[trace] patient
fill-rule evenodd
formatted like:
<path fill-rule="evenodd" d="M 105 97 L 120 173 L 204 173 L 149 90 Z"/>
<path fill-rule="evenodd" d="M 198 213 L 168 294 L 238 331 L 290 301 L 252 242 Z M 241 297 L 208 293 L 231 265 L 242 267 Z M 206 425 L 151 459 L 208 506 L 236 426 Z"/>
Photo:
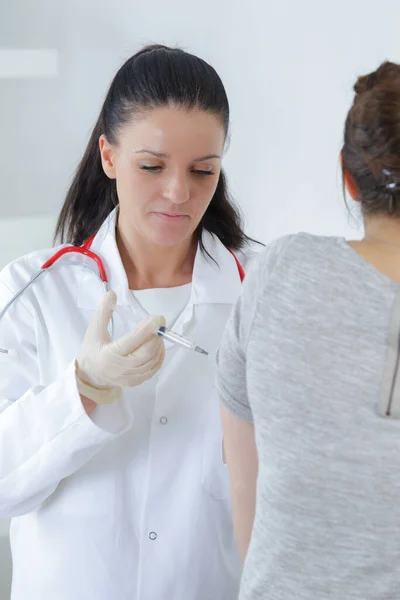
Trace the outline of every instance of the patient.
<path fill-rule="evenodd" d="M 272 599 L 277 600 L 384 600 L 400 598 L 400 500 L 400 386 L 399 363 L 400 309 L 400 65 L 387 62 L 355 83 L 355 97 L 345 123 L 341 160 L 345 187 L 361 209 L 366 231 L 363 240 L 348 242 L 340 237 L 324 237 L 302 234 L 285 237 L 270 246 L 245 281 L 243 293 L 234 310 L 220 348 L 218 386 L 222 407 L 225 449 L 230 475 L 236 538 L 244 564 L 240 600 Z"/>

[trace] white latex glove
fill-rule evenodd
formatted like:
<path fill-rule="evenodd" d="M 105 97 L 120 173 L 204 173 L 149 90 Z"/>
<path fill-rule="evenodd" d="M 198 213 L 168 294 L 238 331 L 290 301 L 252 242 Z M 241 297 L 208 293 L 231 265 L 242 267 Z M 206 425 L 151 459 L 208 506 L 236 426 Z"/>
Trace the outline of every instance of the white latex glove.
<path fill-rule="evenodd" d="M 149 317 L 140 323 L 137 328 L 112 342 L 107 327 L 116 303 L 116 294 L 110 290 L 104 297 L 99 305 L 87 330 L 81 347 L 76 360 L 76 375 L 79 393 L 93 400 L 97 403 L 110 403 L 118 398 L 123 387 L 130 387 L 137 386 L 151 378 L 160 368 L 163 362 L 165 354 L 164 342 L 156 333 L 161 326 L 165 326 L 165 318 L 158 316 Z"/>

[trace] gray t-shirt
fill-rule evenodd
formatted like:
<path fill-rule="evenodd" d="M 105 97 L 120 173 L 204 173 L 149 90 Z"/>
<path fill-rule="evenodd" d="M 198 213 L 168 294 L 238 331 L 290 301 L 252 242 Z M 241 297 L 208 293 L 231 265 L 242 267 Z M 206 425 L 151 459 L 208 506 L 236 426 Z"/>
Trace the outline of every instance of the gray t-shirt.
<path fill-rule="evenodd" d="M 246 278 L 242 295 L 233 312 L 220 348 L 218 386 L 222 401 L 230 411 L 243 420 L 254 421 L 259 460 L 259 470 L 255 524 L 243 575 L 240 600 L 399 600 L 400 596 L 400 390 L 399 378 L 400 287 L 365 261 L 341 239 L 300 234 L 283 238 L 266 249 Z"/>

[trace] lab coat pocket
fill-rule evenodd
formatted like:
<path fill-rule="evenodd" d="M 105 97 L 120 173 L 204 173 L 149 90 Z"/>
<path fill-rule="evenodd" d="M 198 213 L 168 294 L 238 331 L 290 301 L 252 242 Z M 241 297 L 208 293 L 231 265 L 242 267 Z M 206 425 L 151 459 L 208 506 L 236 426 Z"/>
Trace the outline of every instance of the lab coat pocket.
<path fill-rule="evenodd" d="M 202 483 L 204 487 L 215 500 L 220 500 L 224 501 L 228 500 L 230 495 L 229 480 L 229 475 L 224 456 L 222 431 L 219 420 L 216 425 L 215 422 L 205 433 L 203 447 L 202 470 Z"/>

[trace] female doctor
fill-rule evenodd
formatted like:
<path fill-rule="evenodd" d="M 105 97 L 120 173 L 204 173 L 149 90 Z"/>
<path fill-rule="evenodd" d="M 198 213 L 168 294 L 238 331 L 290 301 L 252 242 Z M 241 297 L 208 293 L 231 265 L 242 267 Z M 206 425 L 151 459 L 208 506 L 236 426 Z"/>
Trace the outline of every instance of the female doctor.
<path fill-rule="evenodd" d="M 0 354 L 0 517 L 13 517 L 10 532 L 14 568 L 12 600 L 230 600 L 237 596 L 240 571 L 231 522 L 228 475 L 223 459 L 222 436 L 214 379 L 214 356 L 229 313 L 240 292 L 244 254 L 235 257 L 231 251 L 240 251 L 248 242 L 227 193 L 221 159 L 228 130 L 229 108 L 224 86 L 214 69 L 202 60 L 183 51 L 160 46 L 146 47 L 124 64 L 115 76 L 59 217 L 57 233 L 61 241 L 81 245 L 94 236 L 88 247 L 103 262 L 111 291 L 106 295 L 94 261 L 76 254 L 67 254 L 11 304 L 0 321 L 0 348 L 19 351 Z M 4 307 L 56 251 L 52 249 L 33 253 L 11 263 L 0 275 L 0 307 Z M 174 345 L 155 334 L 164 325 L 187 337 L 209 352 L 209 357 Z M 164 316 L 144 319 L 144 314 Z"/>

